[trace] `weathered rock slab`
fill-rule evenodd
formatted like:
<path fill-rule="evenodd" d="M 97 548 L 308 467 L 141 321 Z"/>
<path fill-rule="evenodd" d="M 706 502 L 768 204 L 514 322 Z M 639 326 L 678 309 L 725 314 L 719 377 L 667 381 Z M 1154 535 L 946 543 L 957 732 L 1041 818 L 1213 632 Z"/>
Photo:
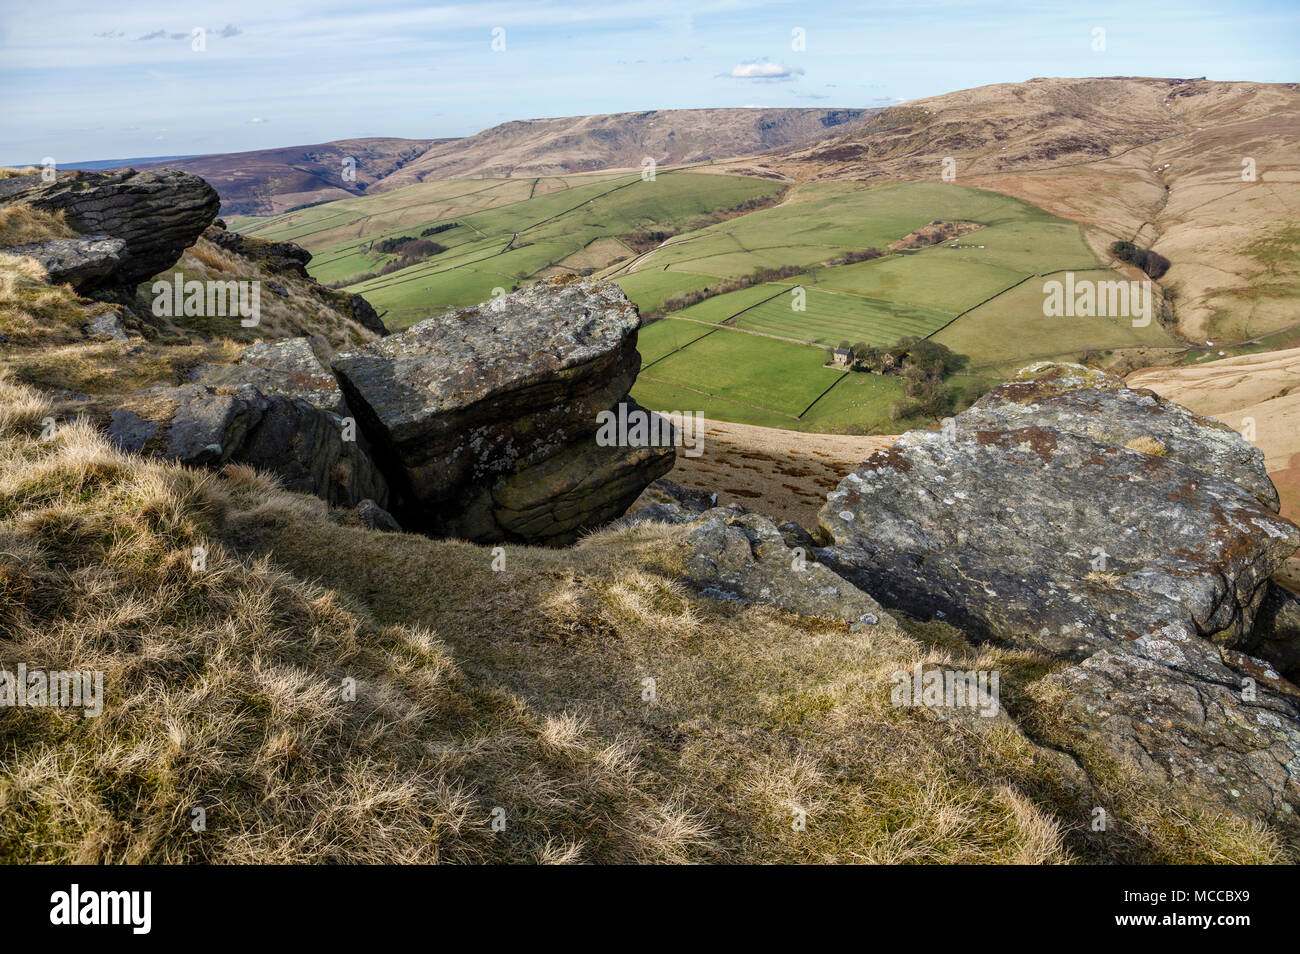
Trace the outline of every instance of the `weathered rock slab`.
<path fill-rule="evenodd" d="M 96 171 L 61 172 L 54 182 L 45 182 L 37 175 L 6 180 L 6 188 L 0 192 L 0 203 L 27 203 L 49 212 L 63 212 L 69 224 L 85 236 L 109 236 L 122 242 L 121 260 L 109 276 L 96 280 L 100 283 L 129 287 L 171 266 L 215 218 L 220 203 L 216 191 L 197 175 L 170 169 L 139 172 L 130 168 Z"/>
<path fill-rule="evenodd" d="M 125 241 L 105 235 L 97 235 L 80 238 L 58 239 L 47 242 L 13 247 L 5 250 L 6 254 L 33 258 L 43 266 L 51 283 L 68 283 L 80 291 L 88 291 L 112 282 L 114 276 L 122 264 L 126 248 Z"/>
<path fill-rule="evenodd" d="M 562 544 L 624 512 L 649 482 L 667 472 L 676 456 L 673 446 L 604 446 L 595 440 L 599 415 L 625 400 L 640 364 L 635 342 L 640 316 L 618 287 L 607 283 L 557 282 L 537 285 L 482 305 L 430 318 L 405 331 L 337 356 L 332 363 L 346 398 L 387 473 L 397 477 L 403 502 L 402 523 L 425 531 L 485 542 L 502 540 Z"/>
<path fill-rule="evenodd" d="M 1276 515 L 1264 500 L 1262 461 L 1245 442 L 1181 409 L 1174 411 L 1138 392 L 1123 393 L 1110 382 L 1087 382 L 1087 394 L 1076 393 L 1073 379 L 1036 368 L 1035 377 L 1000 388 L 942 432 L 907 432 L 892 448 L 875 454 L 841 483 L 819 515 L 834 543 L 817 554 L 826 562 L 885 603 L 922 616 L 940 616 L 978 635 L 1010 639 L 1073 658 L 1171 626 L 1235 646 L 1249 634 L 1267 579 L 1300 544 L 1300 529 Z M 1215 460 L 1260 473 L 1206 473 L 1206 462 Z M 1210 450 L 1193 465 L 1195 443 L 1207 434 Z M 1089 429 L 1116 435 L 1109 441 L 1085 433 Z M 1128 441 L 1157 452 L 1130 450 Z M 1086 428 L 1073 412 L 1083 406 Z"/>
<path fill-rule="evenodd" d="M 364 448 L 355 441 L 344 440 L 340 417 L 302 400 L 276 395 L 267 396 L 251 385 L 218 388 L 202 384 L 155 388 L 124 399 L 108 412 L 108 436 L 120 449 L 171 459 L 190 466 L 215 467 L 234 460 L 276 474 L 288 489 L 313 494 L 335 505 L 352 506 L 369 497 L 384 506 L 389 494 L 385 479 Z"/>
<path fill-rule="evenodd" d="M 714 598 L 772 605 L 797 615 L 842 621 L 857 626 L 897 625 L 872 597 L 788 544 L 774 523 L 764 515 L 731 508 L 714 508 L 695 518 L 703 522 L 686 534 L 685 541 L 690 550 L 687 562 L 687 580 L 703 594 Z"/>

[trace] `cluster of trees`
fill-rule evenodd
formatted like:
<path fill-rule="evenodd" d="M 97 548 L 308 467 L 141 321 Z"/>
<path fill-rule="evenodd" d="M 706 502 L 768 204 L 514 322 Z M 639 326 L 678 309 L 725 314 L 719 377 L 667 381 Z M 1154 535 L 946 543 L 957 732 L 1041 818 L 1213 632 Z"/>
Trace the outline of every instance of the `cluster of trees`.
<path fill-rule="evenodd" d="M 881 257 L 884 253 L 879 249 L 872 247 L 862 249 L 852 250 L 839 257 L 823 262 L 823 266 L 830 267 L 857 263 Z"/>
<path fill-rule="evenodd" d="M 945 384 L 947 377 L 964 369 L 968 365 L 969 357 L 954 352 L 942 344 L 915 336 L 905 336 L 890 348 L 874 347 L 862 342 L 851 344 L 846 340 L 840 343 L 839 349 L 851 351 L 851 370 L 899 376 L 903 379 L 905 398 L 891 406 L 891 417 L 895 420 L 918 417 L 940 418 L 952 413 L 955 401 Z M 828 348 L 828 362 L 834 356 Z"/>
<path fill-rule="evenodd" d="M 359 273 L 325 284 L 329 288 L 340 288 L 392 273 L 415 264 L 446 250 L 444 246 L 428 240 L 407 236 L 401 236 L 380 241 L 373 246 L 371 250 L 386 254 L 396 254 L 398 257 L 386 263 L 378 270 Z"/>
<path fill-rule="evenodd" d="M 661 307 L 664 312 L 679 311 L 709 298 L 768 282 L 782 280 L 802 273 L 806 270 L 798 266 L 789 265 L 775 268 L 757 268 L 749 274 L 727 279 L 709 287 L 679 293 L 664 299 Z"/>
<path fill-rule="evenodd" d="M 1119 259 L 1140 269 L 1153 279 L 1158 279 L 1164 275 L 1172 263 L 1167 258 L 1151 249 L 1144 249 L 1128 241 L 1116 241 L 1110 247 L 1110 252 Z"/>
<path fill-rule="evenodd" d="M 637 253 L 643 253 L 652 249 L 679 232 L 672 230 L 648 230 L 642 229 L 617 236 L 621 241 Z"/>
<path fill-rule="evenodd" d="M 459 224 L 455 222 L 449 222 L 429 227 L 425 229 L 420 233 L 421 237 L 426 237 L 438 234 L 456 227 Z"/>
<path fill-rule="evenodd" d="M 445 251 L 445 247 L 427 239 L 408 236 L 401 236 L 382 240 L 374 246 L 374 250 L 384 254 L 396 254 L 404 258 L 420 260 Z"/>

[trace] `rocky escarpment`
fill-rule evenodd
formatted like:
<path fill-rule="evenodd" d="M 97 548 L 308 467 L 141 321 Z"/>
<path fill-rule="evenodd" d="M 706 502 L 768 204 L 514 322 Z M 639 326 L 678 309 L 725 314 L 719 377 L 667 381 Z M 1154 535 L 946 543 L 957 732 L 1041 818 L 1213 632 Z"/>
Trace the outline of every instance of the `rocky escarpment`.
<path fill-rule="evenodd" d="M 403 524 L 478 541 L 516 540 L 560 545 L 624 512 L 647 484 L 673 467 L 674 447 L 615 443 L 608 446 L 597 440 L 598 415 L 630 400 L 626 397 L 640 366 L 635 337 L 640 321 L 636 309 L 612 283 L 557 283 L 532 286 L 484 305 L 430 318 L 403 332 L 336 356 L 333 365 L 347 398 L 402 496 Z"/>
<path fill-rule="evenodd" d="M 137 295 L 136 283 L 172 266 L 199 237 L 227 234 L 212 224 L 216 210 L 213 190 L 197 176 L 165 170 L 141 174 L 125 169 L 93 174 L 65 173 L 48 183 L 36 175 L 0 180 L 0 202 L 63 212 L 61 219 L 44 219 L 98 234 L 11 247 L 6 254 L 36 259 L 51 284 L 66 282 L 83 292 L 110 292 L 93 303 L 64 290 L 56 322 L 28 328 L 23 341 L 35 353 L 30 367 L 17 347 L 4 354 L 22 376 L 37 383 L 50 365 L 40 352 L 55 348 L 71 367 L 88 366 L 83 388 L 53 390 L 62 418 L 85 415 L 101 423 L 120 449 L 165 457 L 195 466 L 218 467 L 233 461 L 275 473 L 289 489 L 315 494 L 335 505 L 353 506 L 367 500 L 382 508 L 389 501 L 387 482 L 370 457 L 364 437 L 357 433 L 334 377 L 306 338 L 256 343 L 234 364 L 202 364 L 161 384 L 121 394 L 114 385 L 117 378 L 133 379 L 139 366 L 168 365 L 183 347 L 223 354 L 224 347 L 196 345 L 194 329 L 152 312 Z M 242 240 L 221 245 L 234 256 L 226 263 L 239 278 L 293 273 L 295 288 L 319 288 L 321 300 L 344 317 L 369 317 L 379 329 L 384 328 L 361 298 L 321 288 L 307 278 L 302 266 L 311 256 L 295 246 Z M 239 330 L 238 317 L 227 317 L 217 333 Z M 79 324 L 85 345 L 74 339 Z"/>
<path fill-rule="evenodd" d="M 913 431 L 845 477 L 820 514 L 821 529 L 832 543 L 816 552 L 819 559 L 890 607 L 949 621 L 977 638 L 1005 641 L 1079 663 L 1054 675 L 1067 717 L 1085 737 L 1161 783 L 1196 787 L 1219 806 L 1300 832 L 1300 692 L 1270 663 L 1242 652 L 1294 653 L 1284 637 L 1260 635 L 1257 615 L 1271 592 L 1269 578 L 1300 545 L 1300 529 L 1277 515 L 1277 498 L 1258 451 L 1229 429 L 1145 392 L 1128 389 L 1114 376 L 1069 364 L 1031 367 L 935 432 Z"/>
<path fill-rule="evenodd" d="M 89 241 L 76 243 L 78 256 L 87 259 L 87 265 L 73 269 L 63 265 L 67 278 L 81 290 L 110 287 L 128 288 L 172 265 L 214 219 L 220 203 L 216 192 L 206 182 L 192 174 L 169 169 L 143 172 L 127 168 L 94 172 L 84 171 L 60 172 L 52 183 L 37 175 L 0 180 L 0 204 L 28 204 L 46 212 L 62 212 L 68 224 Z M 62 246 L 51 249 L 29 248 L 27 252 L 45 261 L 60 257 L 70 262 L 72 246 Z M 90 261 L 106 263 L 108 246 L 113 244 L 116 258 L 111 268 L 91 267 Z"/>

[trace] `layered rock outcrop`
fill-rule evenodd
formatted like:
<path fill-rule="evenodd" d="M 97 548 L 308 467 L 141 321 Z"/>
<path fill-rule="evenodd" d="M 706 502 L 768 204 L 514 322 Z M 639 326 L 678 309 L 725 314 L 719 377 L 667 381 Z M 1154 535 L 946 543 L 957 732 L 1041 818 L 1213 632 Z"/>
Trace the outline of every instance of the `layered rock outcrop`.
<path fill-rule="evenodd" d="M 120 240 L 123 244 L 113 269 L 77 288 L 130 287 L 172 265 L 215 218 L 220 203 L 216 191 L 198 176 L 175 170 L 140 171 L 124 168 L 100 171 L 60 172 L 53 182 L 46 182 L 38 175 L 9 178 L 0 189 L 0 204 L 26 203 L 47 212 L 62 212 L 70 226 L 87 238 Z"/>
<path fill-rule="evenodd" d="M 622 514 L 646 485 L 672 468 L 676 453 L 672 445 L 604 444 L 597 439 L 598 415 L 625 402 L 641 362 L 635 346 L 640 315 L 614 284 L 558 282 L 532 286 L 491 302 L 427 319 L 405 331 L 337 356 L 332 363 L 347 399 L 375 447 L 376 456 L 401 489 L 403 525 L 479 541 L 515 540 L 551 544 L 569 543 L 582 532 Z"/>

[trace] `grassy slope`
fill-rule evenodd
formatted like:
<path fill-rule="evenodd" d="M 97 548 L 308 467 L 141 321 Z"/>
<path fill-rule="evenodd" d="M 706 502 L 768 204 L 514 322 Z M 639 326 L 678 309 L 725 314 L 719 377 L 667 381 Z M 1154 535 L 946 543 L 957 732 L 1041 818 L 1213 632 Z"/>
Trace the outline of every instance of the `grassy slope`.
<path fill-rule="evenodd" d="M 113 862 L 474 861 L 990 862 L 1279 860 L 1273 836 L 1141 789 L 1118 768 L 1082 752 L 1100 792 L 1072 795 L 1069 760 L 1032 744 L 1010 720 L 934 720 L 927 711 L 889 705 L 890 674 L 920 661 L 1001 670 L 1003 703 L 1032 732 L 1068 750 L 1068 730 L 1033 684 L 1053 667 L 1032 655 L 971 651 L 944 626 L 897 628 L 887 619 L 863 633 L 758 607 L 694 598 L 677 583 L 682 527 L 602 533 L 567 551 L 506 547 L 506 570 L 494 573 L 489 548 L 363 530 L 313 499 L 285 493 L 243 467 L 216 476 L 115 453 L 85 425 L 64 425 L 49 442 L 38 437 L 48 407 L 33 393 L 0 380 L 0 665 L 104 671 L 105 712 L 92 720 L 65 709 L 0 710 L 0 860 Z M 1092 804 L 1106 804 L 1119 820 L 1103 838 L 1087 832 Z M 656 704 L 641 699 L 646 678 L 656 680 Z M 206 831 L 192 829 L 195 808 L 206 810 Z M 194 547 L 207 548 L 206 565 L 193 568 Z M 504 810 L 505 830 L 490 827 L 496 808 Z"/>

